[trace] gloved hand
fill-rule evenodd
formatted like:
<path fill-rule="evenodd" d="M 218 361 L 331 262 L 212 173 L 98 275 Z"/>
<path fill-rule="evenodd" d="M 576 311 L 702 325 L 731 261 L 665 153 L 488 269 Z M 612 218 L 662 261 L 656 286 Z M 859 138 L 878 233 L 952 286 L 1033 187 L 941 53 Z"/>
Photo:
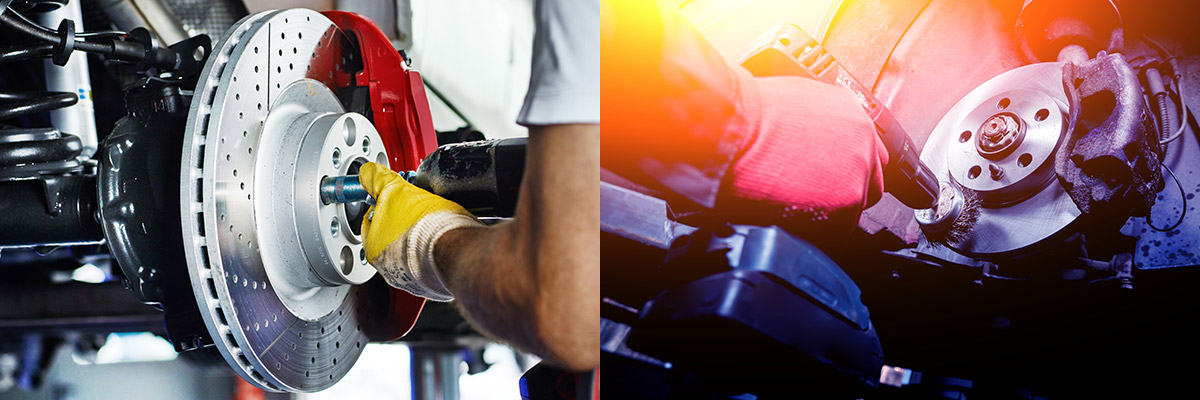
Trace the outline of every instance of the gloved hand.
<path fill-rule="evenodd" d="M 434 247 L 438 239 L 446 232 L 456 228 L 482 225 L 470 213 L 457 204 L 410 184 L 395 172 L 377 163 L 366 163 L 359 170 L 360 182 L 376 201 L 376 205 L 370 208 L 362 223 L 362 235 L 368 260 L 378 271 L 388 284 L 418 296 L 437 301 L 453 301 L 453 295 L 445 285 L 438 272 L 434 256 Z"/>
<path fill-rule="evenodd" d="M 718 205 L 741 217 L 741 221 L 780 225 L 791 232 L 824 244 L 831 244 L 849 236 L 859 220 L 861 211 L 876 203 L 882 195 L 884 186 L 883 169 L 889 161 L 887 150 L 876 133 L 874 125 L 850 91 L 815 80 L 791 76 L 759 78 L 742 76 L 740 80 L 743 97 L 740 109 L 746 121 L 731 128 L 749 133 L 752 140 L 743 143 L 740 154 L 727 175 Z"/>
<path fill-rule="evenodd" d="M 746 224 L 777 225 L 820 245 L 844 240 L 854 231 L 862 210 L 879 200 L 883 191 L 883 171 L 889 157 L 870 120 L 851 91 L 811 79 L 792 76 L 753 78 L 745 68 L 733 67 L 710 45 L 701 33 L 675 8 L 653 1 L 605 1 L 600 45 L 602 53 L 623 55 L 609 58 L 600 66 L 605 93 L 637 93 L 633 96 L 603 96 L 600 103 L 605 115 L 601 143 L 601 165 L 610 171 L 670 196 L 675 193 L 717 214 L 714 218 Z"/>

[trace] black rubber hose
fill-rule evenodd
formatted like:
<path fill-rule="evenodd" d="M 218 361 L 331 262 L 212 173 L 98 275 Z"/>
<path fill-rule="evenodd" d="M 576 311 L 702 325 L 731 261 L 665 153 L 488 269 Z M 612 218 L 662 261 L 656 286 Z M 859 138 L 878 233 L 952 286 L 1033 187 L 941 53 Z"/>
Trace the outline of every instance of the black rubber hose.
<path fill-rule="evenodd" d="M 41 29 L 39 26 L 31 24 L 14 15 L 16 11 L 10 10 L 0 15 L 0 23 L 46 42 L 53 43 L 58 43 L 60 39 L 58 35 Z M 107 55 L 114 52 L 114 46 L 110 44 L 97 43 L 75 40 L 75 49 L 87 52 L 104 54 Z"/>
<path fill-rule="evenodd" d="M 15 15 L 15 10 L 7 10 L 9 11 L 0 15 L 0 22 L 9 27 L 15 29 L 28 35 L 33 36 L 41 40 L 53 43 L 58 41 L 58 37 L 56 34 L 42 30 L 38 26 L 29 24 L 21 18 Z"/>
<path fill-rule="evenodd" d="M 78 102 L 78 96 L 72 93 L 62 92 L 28 92 L 22 93 L 0 92 L 0 121 L 29 114 L 48 111 L 71 106 Z"/>
<path fill-rule="evenodd" d="M 137 62 L 146 61 L 152 66 L 171 69 L 178 68 L 181 55 L 167 48 L 148 49 L 142 43 L 119 39 L 124 33 L 116 31 L 88 32 L 76 34 L 70 20 L 64 20 L 65 27 L 60 26 L 60 30 L 56 31 L 36 24 L 24 16 L 11 9 L 0 15 L 1 24 L 53 45 L 51 52 L 56 64 L 64 65 L 69 54 L 75 50 L 98 54 L 121 61 Z M 84 41 L 83 38 L 98 38 L 101 37 L 110 38 L 107 42 L 101 43 Z M 68 29 L 65 39 L 60 33 L 63 29 Z"/>
<path fill-rule="evenodd" d="M 12 62 L 30 59 L 47 57 L 52 54 L 54 45 L 48 44 L 36 44 L 31 46 L 27 46 L 13 47 L 0 50 L 0 63 Z"/>

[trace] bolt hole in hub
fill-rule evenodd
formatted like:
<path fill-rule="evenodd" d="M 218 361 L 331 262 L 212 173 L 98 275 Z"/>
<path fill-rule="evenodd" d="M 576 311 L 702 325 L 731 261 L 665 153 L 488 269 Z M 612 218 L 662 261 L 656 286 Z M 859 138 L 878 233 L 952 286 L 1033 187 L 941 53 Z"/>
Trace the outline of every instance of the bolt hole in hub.
<path fill-rule="evenodd" d="M 355 237 L 361 237 L 361 227 L 369 206 L 366 202 L 348 202 L 341 204 L 344 216 L 346 216 L 350 231 Z M 346 175 L 358 175 L 360 168 L 368 161 L 364 158 L 357 158 L 351 162 Z M 370 150 L 369 139 L 364 139 L 364 144 L 363 146 L 364 152 Z"/>
<path fill-rule="evenodd" d="M 1024 153 L 1018 158 L 1017 165 L 1020 167 L 1027 167 L 1032 161 L 1032 155 L 1028 153 Z"/>
<path fill-rule="evenodd" d="M 353 146 L 357 138 L 355 122 L 352 120 L 345 120 L 342 126 L 342 135 L 344 139 L 347 146 Z"/>
<path fill-rule="evenodd" d="M 1036 121 L 1040 122 L 1045 120 L 1049 115 L 1049 110 L 1044 108 L 1038 111 L 1035 115 L 1035 121 Z"/>
<path fill-rule="evenodd" d="M 344 275 L 350 275 L 354 268 L 355 264 L 355 258 L 352 251 L 349 246 L 343 246 L 340 255 L 340 262 L 342 271 Z"/>

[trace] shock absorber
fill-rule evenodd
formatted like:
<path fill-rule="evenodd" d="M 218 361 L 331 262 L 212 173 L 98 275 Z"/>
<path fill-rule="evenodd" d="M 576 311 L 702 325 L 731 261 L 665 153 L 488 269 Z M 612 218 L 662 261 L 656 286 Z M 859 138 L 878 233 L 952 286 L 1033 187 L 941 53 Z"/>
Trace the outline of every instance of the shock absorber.
<path fill-rule="evenodd" d="M 87 81 L 86 57 L 75 57 L 68 66 L 71 72 L 65 72 L 48 60 L 45 67 L 47 86 L 46 91 L 19 91 L 11 89 L 0 90 L 0 122 L 7 122 L 34 115 L 49 112 L 52 126 L 66 128 L 76 135 L 63 135 L 56 128 L 0 129 L 0 179 L 14 179 L 32 177 L 48 172 L 63 172 L 78 169 L 80 157 L 87 158 L 95 151 L 96 136 L 94 118 L 89 109 L 68 109 L 89 96 L 90 84 L 78 84 L 80 74 Z M 49 58 L 55 55 L 55 45 L 46 43 L 34 43 L 29 45 L 17 45 L 0 50 L 0 65 L 27 60 Z M 78 2 L 71 2 L 57 11 L 45 14 L 47 19 L 56 17 L 62 20 L 78 19 L 81 12 Z M 82 88 L 89 87 L 81 93 L 54 90 L 63 85 Z M 16 10 L 7 9 L 3 11 L 3 17 L 25 20 Z M 22 125 L 32 125 L 27 121 L 17 121 Z M 66 24 L 73 32 L 73 23 Z"/>
<path fill-rule="evenodd" d="M 67 66 L 69 71 L 77 71 L 77 67 L 68 66 L 72 53 L 78 50 L 103 56 L 107 60 L 133 64 L 137 67 L 161 72 L 172 71 L 177 76 L 194 76 L 203 65 L 212 46 L 207 36 L 202 35 L 181 41 L 165 48 L 154 45 L 151 33 L 143 28 L 135 29 L 127 33 L 118 31 L 86 32 L 75 32 L 76 21 L 81 15 L 77 2 L 69 2 L 75 6 L 65 6 L 54 14 L 44 16 L 44 20 L 50 22 L 59 21 L 57 30 L 40 25 L 27 17 L 19 10 L 9 5 L 0 8 L 0 22 L 6 36 L 27 37 L 35 42 L 31 45 L 21 45 L 0 50 L 0 62 L 49 57 L 56 66 Z M 13 117 L 63 107 L 63 103 L 38 102 L 36 107 L 31 107 L 26 104 L 6 102 L 0 109 L 0 119 L 9 119 Z M 69 94 L 75 98 L 82 94 L 85 101 L 88 96 L 88 88 L 71 85 Z M 86 75 L 85 71 L 68 73 L 73 76 Z M 14 100 L 29 101 L 23 98 Z"/>
<path fill-rule="evenodd" d="M 50 123 L 60 131 L 79 137 L 83 152 L 78 156 L 82 159 L 89 159 L 97 151 L 98 139 L 93 102 L 91 94 L 91 82 L 89 74 L 88 57 L 76 56 L 68 58 L 64 65 L 56 65 L 56 60 L 44 60 L 45 79 L 48 92 L 69 94 L 77 98 L 77 103 L 70 107 L 50 111 Z M 39 20 L 44 26 L 56 26 L 65 20 L 82 21 L 81 1 L 70 1 L 58 9 L 41 14 Z"/>

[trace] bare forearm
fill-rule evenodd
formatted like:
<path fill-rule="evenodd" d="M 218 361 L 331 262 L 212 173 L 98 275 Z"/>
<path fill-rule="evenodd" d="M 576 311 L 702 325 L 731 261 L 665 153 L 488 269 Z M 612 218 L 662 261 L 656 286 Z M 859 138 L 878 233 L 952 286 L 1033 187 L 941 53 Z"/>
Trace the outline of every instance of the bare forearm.
<path fill-rule="evenodd" d="M 437 263 L 448 288 L 455 294 L 464 313 L 476 327 L 515 346 L 572 369 L 587 369 L 599 364 L 599 128 L 595 125 L 561 125 L 531 129 L 526 167 L 515 219 L 489 228 L 468 228 L 452 230 L 444 235 L 436 245 Z"/>
<path fill-rule="evenodd" d="M 500 339 L 521 350 L 536 354 L 546 354 L 545 349 L 528 320 L 535 301 L 536 287 L 535 277 L 523 258 L 515 249 L 515 225 L 510 221 L 495 226 L 457 229 L 448 232 L 440 238 L 435 248 L 439 272 L 447 286 L 455 295 L 460 310 L 472 325 L 489 336 Z"/>

